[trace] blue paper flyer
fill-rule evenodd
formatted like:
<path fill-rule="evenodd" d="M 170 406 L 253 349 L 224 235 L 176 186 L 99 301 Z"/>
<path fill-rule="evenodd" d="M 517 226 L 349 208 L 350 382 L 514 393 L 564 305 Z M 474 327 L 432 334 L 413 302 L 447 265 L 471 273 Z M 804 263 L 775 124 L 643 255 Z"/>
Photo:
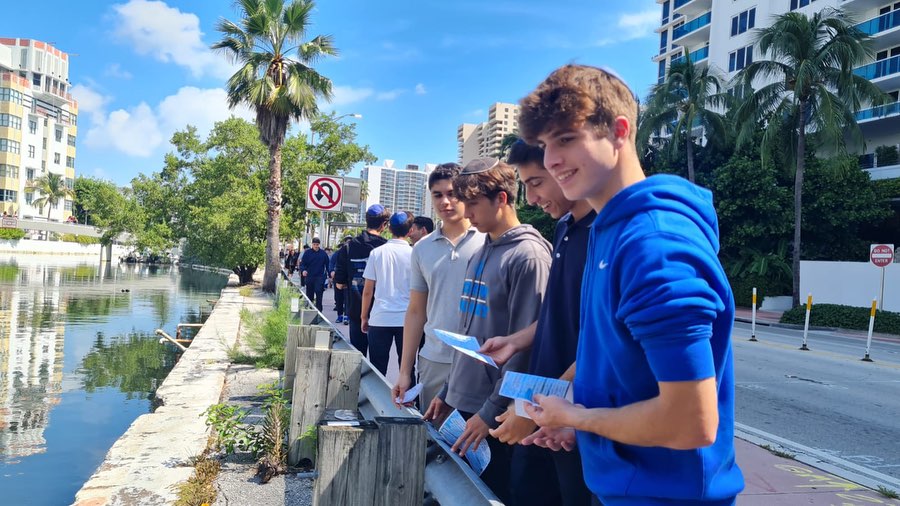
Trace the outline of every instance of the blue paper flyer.
<path fill-rule="evenodd" d="M 562 380 L 509 371 L 504 376 L 499 394 L 515 400 L 515 412 L 518 417 L 531 418 L 524 409 L 525 403 L 532 403 L 534 394 L 569 398 L 570 382 Z"/>
<path fill-rule="evenodd" d="M 459 437 L 465 430 L 466 422 L 457 410 L 454 410 L 440 428 L 439 433 L 446 443 L 451 446 L 455 444 Z M 473 450 L 471 446 L 466 452 L 465 456 L 473 470 L 480 476 L 491 460 L 491 455 L 489 446 L 486 440 L 483 440 L 477 450 Z"/>
<path fill-rule="evenodd" d="M 496 368 L 500 368 L 491 357 L 478 352 L 481 346 L 476 337 L 463 335 L 439 329 L 434 329 L 435 336 L 443 342 L 454 349 L 466 355 Z"/>

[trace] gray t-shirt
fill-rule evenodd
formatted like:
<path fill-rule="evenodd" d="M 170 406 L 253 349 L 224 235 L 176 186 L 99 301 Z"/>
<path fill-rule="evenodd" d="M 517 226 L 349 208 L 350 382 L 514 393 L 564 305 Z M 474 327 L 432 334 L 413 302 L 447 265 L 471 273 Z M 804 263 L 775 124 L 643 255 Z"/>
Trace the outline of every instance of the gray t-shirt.
<path fill-rule="evenodd" d="M 449 364 L 452 360 L 453 350 L 436 338 L 433 329 L 456 331 L 460 323 L 459 308 L 459 295 L 462 291 L 469 259 L 484 245 L 484 235 L 471 226 L 454 246 L 438 226 L 435 231 L 421 239 L 413 248 L 411 260 L 410 290 L 428 293 L 426 310 L 427 320 L 424 328 L 426 336 L 424 345 L 420 352 L 421 356 L 433 362 Z"/>

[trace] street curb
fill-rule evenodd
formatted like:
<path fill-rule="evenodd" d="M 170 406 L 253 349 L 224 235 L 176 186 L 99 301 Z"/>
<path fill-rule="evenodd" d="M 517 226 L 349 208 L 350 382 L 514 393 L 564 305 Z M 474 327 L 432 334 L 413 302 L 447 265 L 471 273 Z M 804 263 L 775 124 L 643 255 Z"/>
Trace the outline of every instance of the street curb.
<path fill-rule="evenodd" d="M 735 422 L 735 437 L 758 446 L 769 445 L 767 446 L 794 454 L 794 460 L 832 474 L 875 491 L 882 487 L 896 491 L 900 489 L 900 479 L 895 478 L 854 463 L 801 444 L 749 426 Z"/>
<path fill-rule="evenodd" d="M 803 330 L 805 326 L 794 324 L 786 324 L 775 322 L 769 322 L 757 321 L 756 326 L 763 326 L 796 330 Z M 817 331 L 828 331 L 833 332 L 846 331 L 850 331 L 850 329 L 843 329 L 835 327 L 828 327 L 810 326 L 808 330 Z M 752 320 L 750 318 L 740 317 L 736 317 L 733 319 L 737 322 L 752 324 Z"/>

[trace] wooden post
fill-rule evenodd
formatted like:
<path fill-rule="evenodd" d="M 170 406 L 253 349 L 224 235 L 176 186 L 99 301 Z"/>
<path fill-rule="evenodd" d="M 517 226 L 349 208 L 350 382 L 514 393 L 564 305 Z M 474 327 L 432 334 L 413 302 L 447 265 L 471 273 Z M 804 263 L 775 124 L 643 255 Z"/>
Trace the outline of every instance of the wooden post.
<path fill-rule="evenodd" d="M 296 369 L 299 373 L 295 378 L 292 395 L 291 423 L 289 433 L 289 465 L 297 466 L 304 458 L 315 463 L 315 443 L 312 436 L 315 432 L 315 428 L 321 418 L 325 408 L 328 378 L 328 371 L 331 351 L 327 350 L 321 350 L 300 347 L 296 352 Z"/>
<path fill-rule="evenodd" d="M 376 481 L 374 506 L 422 505 L 424 497 L 424 473 L 426 462 L 426 430 L 422 419 L 409 417 L 376 417 L 379 443 L 378 458 L 376 466 Z"/>
<path fill-rule="evenodd" d="M 344 409 L 357 410 L 359 403 L 359 392 L 362 356 L 357 350 L 351 351 L 332 351 L 328 381 L 326 407 L 330 409 Z"/>
<path fill-rule="evenodd" d="M 286 398 L 290 398 L 289 392 L 292 390 L 296 373 L 296 351 L 299 346 L 300 325 L 289 325 L 286 341 L 285 350 L 284 376 L 282 386 L 285 391 Z"/>
<path fill-rule="evenodd" d="M 372 464 L 378 462 L 379 440 L 379 432 L 375 422 L 364 421 L 327 421 L 318 427 L 318 450 L 320 457 L 318 464 L 318 477 L 315 482 L 313 494 L 313 506 L 373 506 L 376 484 L 376 472 Z"/>

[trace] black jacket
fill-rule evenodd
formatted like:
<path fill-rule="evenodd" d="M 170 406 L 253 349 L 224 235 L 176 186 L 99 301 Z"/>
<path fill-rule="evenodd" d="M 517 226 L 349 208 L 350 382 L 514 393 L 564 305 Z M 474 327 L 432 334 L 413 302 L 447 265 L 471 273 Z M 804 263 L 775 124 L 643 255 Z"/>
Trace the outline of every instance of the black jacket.
<path fill-rule="evenodd" d="M 357 321 L 361 320 L 362 295 L 364 284 L 363 274 L 370 254 L 373 249 L 387 243 L 385 238 L 365 231 L 345 245 L 335 254 L 339 255 L 335 265 L 334 283 L 346 285 L 347 295 L 345 299 L 346 307 L 345 314 L 352 320 Z"/>

